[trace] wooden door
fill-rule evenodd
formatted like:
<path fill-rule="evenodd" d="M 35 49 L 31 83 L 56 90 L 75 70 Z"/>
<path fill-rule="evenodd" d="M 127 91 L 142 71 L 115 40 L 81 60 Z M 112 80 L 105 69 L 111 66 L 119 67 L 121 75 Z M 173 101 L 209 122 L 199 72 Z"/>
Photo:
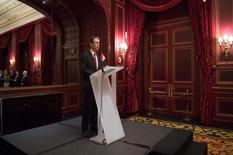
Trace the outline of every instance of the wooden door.
<path fill-rule="evenodd" d="M 196 70 L 194 60 L 195 56 L 194 51 L 193 35 L 190 22 L 188 21 L 181 21 L 183 22 L 178 22 L 155 25 L 150 27 L 147 36 L 148 36 L 147 41 L 148 42 L 147 47 L 146 57 L 147 63 L 145 67 L 148 73 L 145 78 L 147 89 L 146 93 L 148 105 L 148 111 L 154 113 L 160 113 L 172 115 L 181 115 L 190 117 L 192 115 L 197 115 L 197 107 L 196 101 L 198 101 L 198 86 L 197 79 L 195 75 Z"/>

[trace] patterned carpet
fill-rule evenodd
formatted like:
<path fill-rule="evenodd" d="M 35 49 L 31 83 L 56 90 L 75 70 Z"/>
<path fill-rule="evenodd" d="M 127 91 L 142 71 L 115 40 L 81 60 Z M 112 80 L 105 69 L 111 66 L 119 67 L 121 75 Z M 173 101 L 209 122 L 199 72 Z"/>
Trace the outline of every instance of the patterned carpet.
<path fill-rule="evenodd" d="M 168 127 L 173 128 L 182 129 L 190 131 L 192 131 L 194 136 L 193 137 L 194 141 L 195 141 L 208 144 L 208 155 L 233 155 L 233 132 L 232 130 L 228 130 L 216 128 L 201 126 L 194 125 L 177 122 L 166 121 L 162 120 L 149 118 L 140 116 L 133 116 L 128 119 L 131 120 L 146 123 L 150 123 L 150 124 Z"/>

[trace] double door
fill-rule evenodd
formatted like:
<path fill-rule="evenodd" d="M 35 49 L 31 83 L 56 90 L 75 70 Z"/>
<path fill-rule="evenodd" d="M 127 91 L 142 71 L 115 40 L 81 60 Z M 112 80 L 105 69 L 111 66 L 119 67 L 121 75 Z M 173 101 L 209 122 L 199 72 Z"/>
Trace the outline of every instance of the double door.
<path fill-rule="evenodd" d="M 187 22 L 186 24 L 182 23 L 174 23 L 163 25 L 158 25 L 150 27 L 147 35 L 146 58 L 146 64 L 145 69 L 148 74 L 145 74 L 146 92 L 146 97 L 148 105 L 148 111 L 154 113 L 160 113 L 172 115 L 182 115 L 191 117 L 198 114 L 198 107 L 196 102 L 198 102 L 198 84 L 199 86 L 197 75 L 196 73 L 198 69 L 196 63 L 194 50 L 193 35 L 190 23 Z"/>

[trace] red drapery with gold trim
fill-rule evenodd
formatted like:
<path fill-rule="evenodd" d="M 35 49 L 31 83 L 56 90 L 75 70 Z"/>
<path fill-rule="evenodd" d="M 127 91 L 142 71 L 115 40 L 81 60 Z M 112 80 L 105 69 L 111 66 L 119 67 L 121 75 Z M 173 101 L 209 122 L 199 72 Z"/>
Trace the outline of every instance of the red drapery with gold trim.
<path fill-rule="evenodd" d="M 127 5 L 126 12 L 126 16 L 128 23 L 127 22 L 128 41 L 127 41 L 129 46 L 126 57 L 126 65 L 128 69 L 127 72 L 127 112 L 130 113 L 137 112 L 139 107 L 137 98 L 136 93 L 136 86 L 135 81 L 136 71 L 136 67 L 137 53 L 139 52 L 139 48 L 140 44 L 139 43 L 143 25 L 144 25 L 144 12 L 140 9 L 133 5 L 132 3 L 128 2 Z"/>
<path fill-rule="evenodd" d="M 201 65 L 202 77 L 201 95 L 200 112 L 201 110 L 200 115 L 202 123 L 206 125 L 210 125 L 211 124 L 211 120 L 213 107 L 212 94 L 213 78 L 212 72 L 213 56 L 213 47 L 212 49 L 213 41 L 213 37 L 212 12 L 211 8 L 212 2 L 213 1 L 209 0 L 204 3 L 203 1 L 199 0 L 189 0 L 188 2 L 190 13 L 192 20 L 192 24 L 194 32 L 194 38 L 196 49 Z"/>

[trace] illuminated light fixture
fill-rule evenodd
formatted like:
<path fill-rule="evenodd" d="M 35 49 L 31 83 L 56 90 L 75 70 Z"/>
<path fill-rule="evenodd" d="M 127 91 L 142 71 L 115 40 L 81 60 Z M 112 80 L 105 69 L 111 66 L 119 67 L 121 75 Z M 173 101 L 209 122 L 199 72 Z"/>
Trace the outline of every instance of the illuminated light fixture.
<path fill-rule="evenodd" d="M 35 63 L 39 63 L 40 62 L 40 58 L 36 56 L 33 58 L 33 60 Z"/>
<path fill-rule="evenodd" d="M 127 46 L 126 42 L 123 41 L 119 46 L 120 57 L 119 55 L 118 60 L 118 62 L 120 65 L 124 65 L 124 61 L 125 57 L 128 47 L 128 44 Z"/>
<path fill-rule="evenodd" d="M 124 41 L 120 44 L 119 49 L 122 55 L 125 55 L 128 48 L 128 44 L 127 46 L 126 41 L 125 43 Z"/>
<path fill-rule="evenodd" d="M 203 2 L 206 2 L 206 0 L 203 0 Z"/>
<path fill-rule="evenodd" d="M 11 65 L 14 65 L 15 61 L 14 59 L 11 59 L 9 60 Z"/>
<path fill-rule="evenodd" d="M 225 59 L 228 59 L 229 55 L 230 52 L 232 48 L 233 36 L 229 36 L 228 34 L 224 34 L 223 37 L 219 37 L 218 39 L 220 50 L 220 51 L 224 53 Z"/>
<path fill-rule="evenodd" d="M 118 64 L 120 65 L 124 65 L 125 64 L 124 61 L 126 55 L 127 49 L 128 51 L 128 46 L 126 42 L 124 41 L 127 40 L 127 32 L 124 33 L 122 44 L 121 42 L 118 46 L 119 54 L 120 54 L 118 58 Z"/>

